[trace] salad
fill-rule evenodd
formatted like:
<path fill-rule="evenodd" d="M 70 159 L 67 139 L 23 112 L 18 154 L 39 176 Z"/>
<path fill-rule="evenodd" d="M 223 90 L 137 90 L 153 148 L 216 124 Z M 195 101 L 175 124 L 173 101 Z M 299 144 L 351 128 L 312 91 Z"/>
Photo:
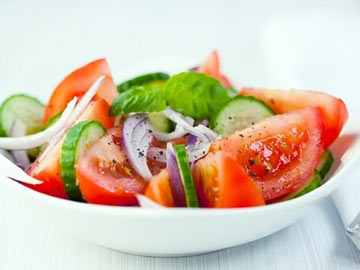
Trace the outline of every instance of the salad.
<path fill-rule="evenodd" d="M 164 72 L 156 72 L 139 76 L 115 85 L 106 59 L 96 60 L 72 72 L 58 85 L 45 105 L 33 97 L 21 94 L 12 95 L 0 105 L 0 152 L 27 172 L 17 180 L 32 189 L 55 197 L 88 203 L 123 206 L 145 206 L 149 204 L 168 207 L 199 207 L 222 208 L 257 206 L 288 200 L 301 196 L 319 187 L 335 160 L 328 148 L 339 135 L 348 117 L 346 106 L 342 100 L 322 92 L 295 90 L 290 91 L 247 88 L 235 90 L 226 76 L 221 72 L 218 54 L 214 50 L 203 64 L 178 74 L 170 75 Z"/>

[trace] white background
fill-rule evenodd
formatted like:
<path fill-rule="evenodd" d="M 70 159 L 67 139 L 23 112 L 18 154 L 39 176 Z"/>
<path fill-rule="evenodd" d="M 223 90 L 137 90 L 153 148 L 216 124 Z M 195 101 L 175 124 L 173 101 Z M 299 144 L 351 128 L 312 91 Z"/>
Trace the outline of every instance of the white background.
<path fill-rule="evenodd" d="M 223 69 L 237 86 L 261 86 L 275 88 L 299 88 L 323 90 L 343 98 L 351 111 L 360 113 L 359 99 L 360 57 L 360 1 L 233 1 L 76 1 L 54 3 L 50 1 L 12 1 L 0 0 L 0 100 L 15 92 L 31 93 L 45 101 L 58 82 L 73 69 L 99 57 L 106 57 L 110 64 L 115 80 L 119 81 L 135 72 L 135 68 L 158 59 L 164 60 L 176 57 L 190 66 L 198 64 L 215 47 L 221 55 Z M 354 269 L 360 267 L 360 254 L 346 237 L 337 213 L 330 200 L 323 201 L 307 217 L 279 233 L 253 243 L 206 255 L 182 258 L 150 258 L 127 255 L 112 251 L 63 235 L 58 228 L 46 228 L 31 216 L 26 207 L 4 193 L 0 183 L 0 269 L 212 269 L 289 269 Z"/>

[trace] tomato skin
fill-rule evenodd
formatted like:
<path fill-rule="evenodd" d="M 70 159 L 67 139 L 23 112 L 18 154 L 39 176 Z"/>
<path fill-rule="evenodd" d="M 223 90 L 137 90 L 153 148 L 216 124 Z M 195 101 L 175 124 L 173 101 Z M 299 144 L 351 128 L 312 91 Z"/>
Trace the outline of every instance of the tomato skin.
<path fill-rule="evenodd" d="M 41 153 L 31 165 L 27 173 L 33 177 L 43 181 L 43 183 L 38 185 L 26 185 L 31 188 L 40 192 L 57 197 L 66 199 L 68 198 L 63 185 L 62 181 L 60 163 L 60 159 L 62 143 L 65 137 L 65 135 L 52 149 L 51 148 L 44 158 Z M 113 126 L 114 122 L 113 118 L 109 117 L 108 112 L 110 107 L 106 101 L 100 99 L 95 101 L 90 102 L 84 111 L 79 117 L 76 123 L 87 120 L 97 120 L 101 122 L 105 128 L 109 128 Z"/>
<path fill-rule="evenodd" d="M 197 192 L 200 207 L 223 208 L 246 207 L 264 205 L 265 203 L 261 192 L 255 183 L 238 163 L 226 153 L 223 151 L 219 151 L 215 153 L 210 153 L 205 158 L 198 161 L 195 165 L 193 171 L 194 181 Z"/>
<path fill-rule="evenodd" d="M 223 151 L 227 153 L 236 160 L 239 165 L 245 168 L 261 190 L 265 201 L 272 200 L 292 192 L 303 184 L 311 175 L 314 171 L 319 161 L 324 148 L 323 145 L 323 117 L 320 109 L 316 107 L 309 108 L 267 118 L 248 128 L 216 142 L 211 147 L 210 152 Z"/>
<path fill-rule="evenodd" d="M 45 109 L 44 120 L 45 125 L 50 118 L 64 110 L 68 102 L 75 96 L 81 98 L 82 96 L 101 75 L 105 75 L 106 79 L 94 98 L 103 99 L 110 105 L 118 94 L 111 75 L 106 59 L 99 59 L 88 64 L 74 71 L 65 78 L 56 88 L 53 92 L 49 100 Z"/>
<path fill-rule="evenodd" d="M 145 192 L 145 196 L 146 196 L 155 202 L 161 205 L 168 207 L 175 207 L 174 199 L 173 199 L 171 187 L 169 182 L 169 178 L 168 173 L 166 169 L 163 169 L 159 174 L 153 177 L 148 186 Z"/>
<path fill-rule="evenodd" d="M 244 88 L 240 94 L 247 96 L 252 96 L 263 101 L 273 109 L 276 113 L 280 114 L 314 106 L 319 107 L 324 117 L 324 144 L 325 148 L 331 145 L 339 135 L 348 117 L 348 112 L 346 106 L 342 100 L 321 92 L 298 90 L 286 91 L 282 90 L 260 89 Z"/>
<path fill-rule="evenodd" d="M 208 57 L 201 66 L 197 68 L 197 71 L 203 73 L 216 79 L 220 81 L 223 86 L 229 88 L 233 88 L 230 82 L 226 76 L 221 73 L 219 57 L 217 51 L 213 50 Z"/>
<path fill-rule="evenodd" d="M 108 130 L 106 135 L 98 140 L 86 150 L 84 154 L 80 157 L 76 166 L 76 175 L 79 182 L 79 186 L 84 199 L 89 203 L 124 206 L 129 205 L 136 205 L 137 201 L 135 194 L 139 193 L 144 194 L 148 182 L 141 177 L 134 171 L 127 158 L 121 144 L 122 136 L 122 126 Z"/>

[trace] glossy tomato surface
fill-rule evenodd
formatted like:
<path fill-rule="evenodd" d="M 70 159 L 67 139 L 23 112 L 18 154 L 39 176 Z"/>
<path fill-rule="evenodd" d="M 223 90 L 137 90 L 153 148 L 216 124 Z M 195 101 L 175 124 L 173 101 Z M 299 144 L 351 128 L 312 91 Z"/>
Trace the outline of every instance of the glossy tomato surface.
<path fill-rule="evenodd" d="M 264 205 L 265 203 L 261 192 L 257 185 L 247 173 L 244 168 L 240 166 L 237 162 L 223 151 L 219 151 L 214 153 L 210 153 L 205 158 L 198 161 L 195 165 L 193 171 L 194 181 L 200 206 L 205 207 L 222 208 L 245 207 Z"/>
<path fill-rule="evenodd" d="M 279 114 L 294 111 L 296 110 L 315 106 L 320 108 L 324 118 L 324 146 L 327 147 L 331 145 L 340 133 L 348 117 L 348 112 L 344 102 L 340 99 L 324 93 L 312 91 L 294 90 L 289 91 L 245 88 L 241 91 L 241 95 L 252 96 L 263 101 L 271 107 L 275 112 Z"/>
<path fill-rule="evenodd" d="M 256 183 L 262 192 L 263 196 L 266 201 L 280 197 L 293 191 L 302 185 L 311 175 L 314 171 L 318 163 L 323 150 L 323 117 L 319 108 L 313 107 L 267 118 L 248 128 L 216 142 L 211 147 L 211 152 L 223 151 L 227 153 L 236 160 L 239 165 L 243 167 Z"/>
<path fill-rule="evenodd" d="M 67 198 L 67 196 L 62 181 L 60 163 L 61 148 L 65 135 L 64 133 L 63 136 L 56 145 L 55 145 L 50 149 L 45 149 L 32 164 L 28 170 L 28 174 L 33 177 L 43 181 L 43 183 L 39 185 L 28 185 L 29 187 L 46 194 L 62 198 Z M 90 102 L 89 104 L 76 121 L 76 123 L 88 120 L 97 120 L 101 122 L 105 128 L 109 128 L 113 126 L 115 120 L 109 116 L 108 112 L 110 107 L 107 102 L 99 98 L 98 100 Z"/>
<path fill-rule="evenodd" d="M 109 130 L 107 134 L 88 148 L 79 160 L 76 167 L 76 174 L 81 192 L 85 200 L 90 203 L 112 205 L 136 205 L 137 201 L 135 195 L 137 193 L 144 193 L 148 182 L 136 173 L 129 162 L 122 147 L 122 127 L 118 127 Z"/>
<path fill-rule="evenodd" d="M 67 76 L 56 88 L 53 92 L 45 108 L 44 124 L 52 117 L 64 110 L 68 102 L 75 96 L 81 98 L 83 95 L 100 76 L 104 75 L 107 77 L 95 97 L 98 98 L 103 99 L 110 105 L 118 94 L 115 86 L 106 59 L 99 59 L 88 64 L 76 70 Z"/>

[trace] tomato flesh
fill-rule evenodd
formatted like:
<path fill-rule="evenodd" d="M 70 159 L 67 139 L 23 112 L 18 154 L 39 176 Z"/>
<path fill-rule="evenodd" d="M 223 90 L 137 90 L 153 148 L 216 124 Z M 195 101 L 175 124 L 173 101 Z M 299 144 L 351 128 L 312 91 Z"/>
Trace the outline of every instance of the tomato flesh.
<path fill-rule="evenodd" d="M 107 135 L 103 137 L 90 146 L 80 158 L 76 167 L 76 175 L 79 182 L 79 186 L 84 199 L 90 203 L 112 205 L 136 205 L 137 201 L 135 195 L 137 193 L 144 193 L 147 185 L 147 181 L 137 174 L 132 167 L 129 162 L 121 145 L 122 135 L 122 127 L 118 127 L 109 130 Z"/>
<path fill-rule="evenodd" d="M 49 100 L 45 109 L 44 120 L 44 124 L 46 124 L 50 118 L 64 110 L 68 102 L 72 100 L 73 97 L 81 98 L 91 86 L 100 76 L 105 75 L 106 78 L 103 84 L 100 88 L 95 97 L 101 99 L 103 99 L 110 105 L 118 94 L 112 78 L 111 73 L 106 60 L 104 59 L 99 59 L 88 64 L 78 69 L 67 76 L 56 88 L 53 92 Z"/>
<path fill-rule="evenodd" d="M 204 207 L 221 208 L 244 207 L 264 205 L 265 203 L 261 192 L 255 183 L 242 167 L 239 166 L 237 162 L 223 151 L 220 151 L 215 153 L 211 153 L 203 159 L 198 161 L 195 165 L 193 170 L 194 180 L 200 206 Z"/>
<path fill-rule="evenodd" d="M 211 152 L 223 151 L 227 153 L 236 160 L 239 165 L 243 167 L 256 183 L 262 192 L 263 196 L 266 201 L 280 197 L 293 191 L 304 183 L 311 175 L 315 169 L 319 161 L 323 148 L 323 119 L 322 114 L 319 108 L 313 107 L 267 118 L 260 122 L 248 128 L 216 142 L 211 147 Z"/>
<path fill-rule="evenodd" d="M 263 101 L 273 109 L 276 113 L 280 114 L 297 110 L 309 107 L 319 107 L 322 113 L 324 120 L 324 144 L 325 148 L 331 145 L 340 133 L 348 117 L 348 112 L 346 106 L 342 100 L 321 92 L 296 90 L 288 91 L 278 90 L 256 89 L 246 88 L 241 91 L 241 95 L 252 96 Z"/>
<path fill-rule="evenodd" d="M 43 181 L 43 183 L 38 185 L 27 185 L 33 189 L 46 194 L 61 198 L 68 198 L 62 182 L 60 162 L 61 149 L 65 134 L 62 139 L 51 149 L 47 150 L 39 155 L 37 159 L 32 163 L 27 173 L 33 177 Z M 109 117 L 108 112 L 110 107 L 106 101 L 100 99 L 89 103 L 89 104 L 76 121 L 76 123 L 88 120 L 97 120 L 101 122 L 105 128 L 109 128 L 113 126 L 114 122 L 114 119 Z"/>
<path fill-rule="evenodd" d="M 232 86 L 230 82 L 226 76 L 221 73 L 220 67 L 220 63 L 218 54 L 216 51 L 212 51 L 211 53 L 201 66 L 197 68 L 197 71 L 203 73 L 216 79 L 220 81 L 223 86 L 228 88 L 232 88 Z"/>
<path fill-rule="evenodd" d="M 169 178 L 168 173 L 166 169 L 163 169 L 159 174 L 153 177 L 148 186 L 145 193 L 146 196 L 155 202 L 161 205 L 168 207 L 175 207 L 174 199 L 173 199 L 171 187 L 169 182 Z"/>

